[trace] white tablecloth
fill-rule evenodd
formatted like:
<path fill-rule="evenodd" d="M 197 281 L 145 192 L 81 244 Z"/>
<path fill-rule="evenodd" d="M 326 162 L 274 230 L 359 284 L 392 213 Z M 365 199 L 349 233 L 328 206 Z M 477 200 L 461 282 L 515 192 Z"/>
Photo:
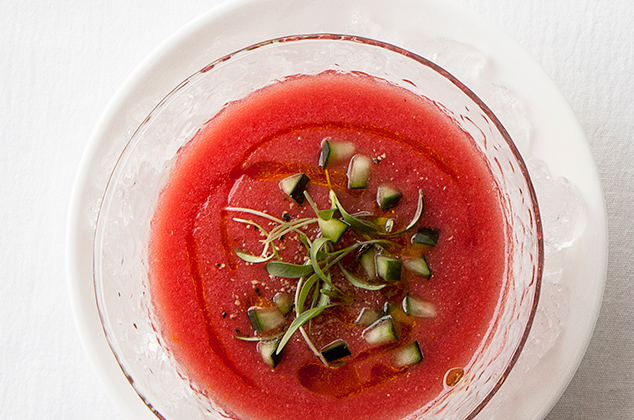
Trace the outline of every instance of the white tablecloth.
<path fill-rule="evenodd" d="M 114 92 L 148 53 L 184 24 L 223 1 L 217 0 L 158 1 L 76 1 L 3 0 L 0 4 L 0 419 L 123 419 L 123 415 L 107 397 L 82 348 L 69 305 L 65 261 L 66 218 L 74 177 L 92 129 Z M 630 0 L 535 0 L 513 1 L 491 0 L 456 0 L 502 28 L 537 59 L 568 100 L 589 140 L 599 171 L 606 198 L 610 237 L 608 277 L 601 313 L 586 356 L 563 397 L 548 416 L 548 420 L 634 419 L 634 270 L 631 265 L 634 258 L 634 82 L 634 3 Z"/>

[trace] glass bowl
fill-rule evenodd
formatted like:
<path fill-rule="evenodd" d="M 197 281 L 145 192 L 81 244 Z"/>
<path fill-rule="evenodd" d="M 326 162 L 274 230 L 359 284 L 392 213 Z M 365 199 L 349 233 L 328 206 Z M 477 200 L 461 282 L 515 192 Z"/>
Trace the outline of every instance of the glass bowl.
<path fill-rule="evenodd" d="M 365 73 L 388 81 L 431 100 L 469 134 L 486 160 L 500 190 L 502 210 L 507 223 L 506 230 L 507 257 L 503 289 L 493 319 L 478 351 L 464 370 L 464 375 L 454 387 L 448 387 L 432 401 L 406 418 L 411 419 L 470 419 L 477 415 L 497 391 L 511 371 L 527 338 L 538 302 L 543 264 L 543 246 L 540 217 L 535 193 L 524 162 L 508 133 L 488 107 L 470 90 L 457 79 L 429 60 L 395 46 L 371 39 L 345 35 L 317 34 L 285 37 L 266 41 L 245 48 L 213 62 L 175 87 L 155 108 L 137 129 L 119 158 L 107 185 L 98 216 L 94 244 L 94 279 L 97 304 L 106 338 L 122 370 L 138 394 L 159 419 L 216 419 L 227 418 L 221 407 L 195 389 L 167 347 L 159 332 L 148 282 L 148 246 L 152 219 L 162 190 L 179 151 L 205 123 L 228 103 L 240 99 L 261 88 L 289 76 L 318 74 L 328 70 Z"/>

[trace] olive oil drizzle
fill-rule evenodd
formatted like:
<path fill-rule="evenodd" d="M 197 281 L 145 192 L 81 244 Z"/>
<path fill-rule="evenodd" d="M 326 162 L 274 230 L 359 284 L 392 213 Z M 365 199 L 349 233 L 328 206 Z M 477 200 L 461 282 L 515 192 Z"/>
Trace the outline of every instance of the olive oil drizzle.
<path fill-rule="evenodd" d="M 198 251 L 196 241 L 193 235 L 193 228 L 186 238 L 186 250 L 191 276 L 191 280 L 196 297 L 196 301 L 205 326 L 208 346 L 216 356 L 221 359 L 225 366 L 226 366 L 248 385 L 252 387 L 256 386 L 252 380 L 242 372 L 236 366 L 222 342 L 218 339 L 219 335 L 214 327 L 211 314 L 206 300 L 198 259 Z"/>
<path fill-rule="evenodd" d="M 344 132 L 350 132 L 367 134 L 405 144 L 417 153 L 428 160 L 441 171 L 452 178 L 456 177 L 455 173 L 447 161 L 435 150 L 431 147 L 421 142 L 396 131 L 368 124 L 338 121 L 327 121 L 325 122 L 313 122 L 293 125 L 285 127 L 265 136 L 259 141 L 255 143 L 244 152 L 243 157 L 229 173 L 229 178 L 235 180 L 247 172 L 247 163 L 254 153 L 266 144 L 282 136 L 297 132 L 315 130 L 336 130 Z"/>

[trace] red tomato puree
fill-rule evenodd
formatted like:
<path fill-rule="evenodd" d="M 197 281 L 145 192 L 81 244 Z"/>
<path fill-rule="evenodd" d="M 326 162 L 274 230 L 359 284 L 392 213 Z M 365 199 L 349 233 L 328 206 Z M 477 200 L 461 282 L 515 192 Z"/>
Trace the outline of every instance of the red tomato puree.
<path fill-rule="evenodd" d="M 151 292 L 163 340 L 195 386 L 235 419 L 399 419 L 421 408 L 443 392 L 443 375 L 452 368 L 467 366 L 487 332 L 500 295 L 505 264 L 504 222 L 497 188 L 484 160 L 466 133 L 432 102 L 386 82 L 365 75 L 328 72 L 314 76 L 298 76 L 273 84 L 229 105 L 209 121 L 180 152 L 159 201 L 152 224 L 150 251 Z M 317 349 L 337 339 L 344 339 L 352 354 L 333 366 L 325 367 L 309 348 L 299 331 L 289 340 L 275 369 L 263 362 L 254 342 L 239 340 L 236 335 L 255 336 L 246 313 L 251 306 L 269 307 L 273 296 L 281 291 L 294 296 L 298 280 L 269 276 L 264 264 L 248 263 L 237 257 L 234 248 L 259 256 L 263 237 L 258 229 L 233 218 L 249 220 L 270 231 L 276 224 L 256 215 L 225 210 L 229 207 L 255 209 L 287 221 L 316 216 L 309 203 L 298 204 L 279 188 L 280 179 L 300 172 L 309 175 L 307 190 L 320 209 L 330 208 L 328 181 L 348 213 L 365 211 L 396 220 L 395 230 L 408 224 L 416 210 L 419 189 L 425 193 L 425 210 L 416 227 L 431 227 L 439 232 L 438 244 L 424 254 L 433 274 L 428 280 L 404 269 L 402 284 L 379 291 L 354 290 L 333 270 L 333 280 L 355 300 L 325 311 L 306 328 Z M 392 299 L 398 305 L 405 291 L 436 306 L 437 316 L 433 318 L 405 317 L 399 342 L 376 348 L 365 341 L 355 320 L 362 307 L 380 309 Z M 347 158 L 328 166 L 329 181 L 317 162 L 324 139 L 354 143 L 355 153 L 372 158 L 368 187 L 362 190 L 346 189 Z M 395 368 L 390 363 L 390 353 L 397 345 L 417 341 L 425 358 L 417 365 Z M 289 234 L 275 243 L 283 260 L 303 264 L 307 255 L 296 234 Z M 376 204 L 377 186 L 388 181 L 404 194 L 398 206 L 381 213 Z M 320 231 L 315 223 L 303 229 L 313 241 Z M 412 232 L 391 239 L 407 247 Z"/>

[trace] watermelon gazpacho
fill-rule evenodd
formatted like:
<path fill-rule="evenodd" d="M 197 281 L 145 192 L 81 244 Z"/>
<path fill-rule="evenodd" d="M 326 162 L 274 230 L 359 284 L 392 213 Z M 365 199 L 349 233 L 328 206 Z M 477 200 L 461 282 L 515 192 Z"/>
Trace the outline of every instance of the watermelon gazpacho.
<path fill-rule="evenodd" d="M 317 75 L 289 77 L 228 105 L 211 119 L 179 153 L 153 218 L 149 260 L 151 293 L 160 332 L 167 346 L 194 387 L 235 419 L 400 419 L 420 409 L 458 381 L 486 335 L 500 297 L 505 266 L 504 222 L 498 188 L 481 153 L 457 123 L 433 102 L 380 79 L 361 74 L 326 72 Z"/>

